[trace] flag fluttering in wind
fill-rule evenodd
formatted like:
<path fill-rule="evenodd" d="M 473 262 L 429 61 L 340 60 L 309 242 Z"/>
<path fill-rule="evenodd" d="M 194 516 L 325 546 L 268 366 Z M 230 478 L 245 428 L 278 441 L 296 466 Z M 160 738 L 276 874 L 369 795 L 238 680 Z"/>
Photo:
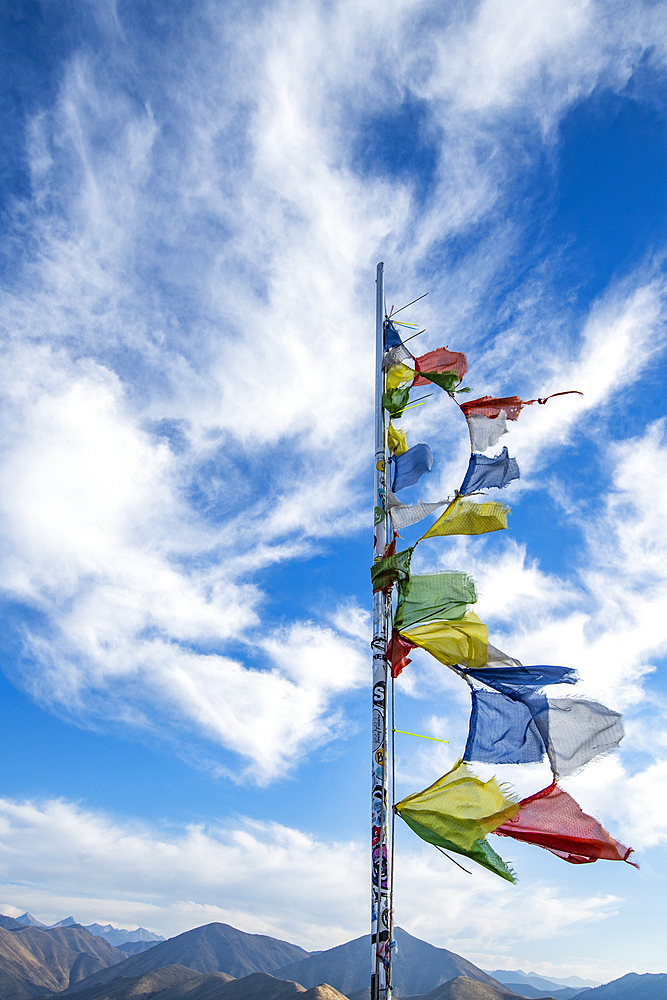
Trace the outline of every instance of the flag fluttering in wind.
<path fill-rule="evenodd" d="M 465 353 L 453 352 L 444 347 L 427 353 L 422 356 L 415 358 L 415 367 L 418 374 L 414 382 L 415 387 L 429 384 L 427 379 L 420 372 L 441 374 L 445 372 L 455 372 L 461 379 L 467 370 L 467 361 Z"/>
<path fill-rule="evenodd" d="M 624 733 L 620 714 L 596 702 L 583 699 L 549 697 L 538 691 L 528 691 L 524 689 L 510 696 L 499 692 L 472 689 L 472 707 L 468 738 L 464 755 L 465 760 L 489 763 L 526 763 L 540 761 L 547 754 L 554 774 L 569 777 L 588 763 L 613 751 L 619 745 Z"/>
<path fill-rule="evenodd" d="M 410 505 L 402 503 L 390 489 L 387 493 L 387 505 L 391 518 L 394 530 L 398 531 L 419 521 L 436 510 L 446 505 L 446 500 L 433 503 L 419 503 L 415 505 Z"/>
<path fill-rule="evenodd" d="M 423 648 L 445 665 L 452 666 L 460 663 L 469 667 L 480 666 L 486 662 L 487 654 L 488 629 L 473 612 L 468 612 L 461 619 L 453 621 L 432 621 L 401 629 L 401 634 L 416 646 Z"/>
<path fill-rule="evenodd" d="M 398 602 L 394 618 L 395 627 L 399 629 L 423 622 L 440 619 L 449 620 L 462 618 L 467 610 L 467 605 L 477 601 L 477 594 L 474 582 L 467 574 L 460 572 L 447 571 L 438 573 L 419 575 L 410 575 L 398 584 Z"/>
<path fill-rule="evenodd" d="M 442 515 L 421 538 L 425 539 L 431 537 L 461 534 L 466 535 L 477 535 L 507 528 L 507 516 L 510 509 L 500 502 L 488 501 L 480 503 L 464 500 L 458 495 L 448 506 Z"/>
<path fill-rule="evenodd" d="M 493 831 L 499 835 L 512 838 L 541 846 L 567 861 L 575 864 L 590 863 L 599 859 L 627 861 L 632 851 L 612 838 L 594 818 L 585 814 L 573 798 L 560 788 L 555 780 L 550 786 L 537 793 L 522 800 L 518 812 Z"/>
<path fill-rule="evenodd" d="M 431 471 L 433 464 L 433 456 L 430 448 L 427 444 L 421 443 L 411 447 L 405 453 L 393 455 L 392 461 L 394 466 L 394 475 L 392 483 L 392 491 L 395 493 L 418 482 L 422 475 Z"/>
<path fill-rule="evenodd" d="M 519 805 L 506 796 L 494 777 L 484 783 L 474 775 L 465 763 L 459 760 L 449 772 L 428 788 L 405 798 L 395 806 L 396 812 L 422 839 L 472 859 L 512 882 L 515 880 L 512 871 L 493 850 L 485 839 L 487 834 L 495 829 L 518 812 Z"/>
<path fill-rule="evenodd" d="M 464 496 L 488 488 L 496 487 L 501 488 L 506 486 L 512 481 L 520 477 L 518 465 L 515 459 L 509 456 L 508 450 L 505 446 L 500 453 L 492 458 L 473 453 L 470 458 L 468 468 L 459 492 Z"/>

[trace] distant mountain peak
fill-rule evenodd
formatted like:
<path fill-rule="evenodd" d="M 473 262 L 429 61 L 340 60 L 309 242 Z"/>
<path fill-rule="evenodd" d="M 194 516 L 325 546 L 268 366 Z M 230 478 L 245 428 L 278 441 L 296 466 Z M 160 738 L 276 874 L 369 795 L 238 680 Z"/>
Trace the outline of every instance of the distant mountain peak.
<path fill-rule="evenodd" d="M 27 911 L 15 919 L 26 926 L 30 926 L 42 929 L 44 929 L 48 926 L 38 920 Z"/>

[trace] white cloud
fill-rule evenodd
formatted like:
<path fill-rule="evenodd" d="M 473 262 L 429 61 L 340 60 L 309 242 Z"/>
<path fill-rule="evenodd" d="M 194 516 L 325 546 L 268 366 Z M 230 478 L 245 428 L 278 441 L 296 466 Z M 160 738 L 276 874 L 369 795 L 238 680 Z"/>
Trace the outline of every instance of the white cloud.
<path fill-rule="evenodd" d="M 289 621 L 281 631 L 260 630 L 263 596 L 252 575 L 257 569 L 310 552 L 315 541 L 355 530 L 364 518 L 360 481 L 368 456 L 359 441 L 370 440 L 372 341 L 372 264 L 381 249 L 391 261 L 392 294 L 409 296 L 436 242 L 484 218 L 493 233 L 476 255 L 443 276 L 424 307 L 435 337 L 454 335 L 472 345 L 482 336 L 477 312 L 521 235 L 509 188 L 527 132 L 548 136 L 564 110 L 598 83 L 624 84 L 653 25 L 636 5 L 616 23 L 599 5 L 580 3 L 485 3 L 445 14 L 433 3 L 362 4 L 276 4 L 261 16 L 206 7 L 208 27 L 161 52 L 161 96 L 150 90 L 120 13 L 95 7 L 109 44 L 96 59 L 82 50 L 69 59 L 57 99 L 29 122 L 27 148 L 33 194 L 13 206 L 16 233 L 28 236 L 29 255 L 0 308 L 10 339 L 4 377 L 2 573 L 6 595 L 43 614 L 48 626 L 25 634 L 31 665 L 14 675 L 46 704 L 58 703 L 77 717 L 104 716 L 139 726 L 185 728 L 241 755 L 261 782 L 277 776 L 342 727 L 337 698 L 360 683 L 362 629 Z M 530 377 L 544 378 L 537 391 L 562 387 L 558 368 L 587 392 L 584 403 L 553 403 L 519 422 L 516 441 L 527 471 L 539 469 L 548 444 L 585 425 L 587 411 L 641 370 L 660 341 L 662 287 L 640 274 L 594 312 L 578 347 L 554 346 L 559 317 L 543 316 L 550 337 L 531 340 Z M 482 602 L 500 622 L 520 603 L 532 611 L 516 641 L 528 658 L 537 645 L 594 663 L 585 611 L 553 617 L 538 629 L 545 605 L 568 608 L 568 583 L 549 578 L 509 547 L 495 573 L 480 571 Z M 425 129 L 446 129 L 427 203 L 418 208 L 409 181 L 358 172 L 354 152 L 367 113 L 391 115 L 412 99 L 428 102 Z M 626 635 L 625 663 L 610 674 L 613 696 L 633 701 L 646 658 L 634 633 Z M 528 332 L 529 313 L 479 361 L 480 377 Z M 454 416 L 435 406 L 427 416 L 416 410 L 413 427 L 459 435 Z M 596 640 L 598 671 L 621 647 L 615 634 Z M 133 101 L 118 82 L 119 59 L 145 100 Z M 589 569 L 581 588 L 603 592 L 607 584 Z M 500 577 L 513 584 L 514 599 L 496 599 Z M 443 461 L 439 487 L 451 492 L 451 467 Z M 166 426 L 179 428 L 180 447 L 166 445 Z M 258 647 L 265 658 L 260 669 L 245 657 Z M 537 294 L 532 317 L 551 305 Z M 513 369 L 528 380 L 524 361 Z"/>
<path fill-rule="evenodd" d="M 70 913 L 84 923 L 100 920 L 143 925 L 169 936 L 206 922 L 221 920 L 252 933 L 267 933 L 311 949 L 330 947 L 367 932 L 367 887 L 369 880 L 366 846 L 355 842 L 324 842 L 309 834 L 275 823 L 241 819 L 215 826 L 160 829 L 91 812 L 64 801 L 18 802 L 0 800 L 0 895 L 9 906 L 26 908 L 48 923 Z M 402 852 L 396 883 L 401 926 L 440 945 L 465 951 L 484 949 L 488 942 L 488 913 L 493 912 L 498 953 L 525 939 L 544 939 L 587 922 L 605 919 L 614 914 L 619 902 L 613 895 L 589 896 L 568 893 L 545 884 L 514 887 L 477 867 L 472 877 L 444 861 L 434 865 L 432 848 L 414 844 Z"/>

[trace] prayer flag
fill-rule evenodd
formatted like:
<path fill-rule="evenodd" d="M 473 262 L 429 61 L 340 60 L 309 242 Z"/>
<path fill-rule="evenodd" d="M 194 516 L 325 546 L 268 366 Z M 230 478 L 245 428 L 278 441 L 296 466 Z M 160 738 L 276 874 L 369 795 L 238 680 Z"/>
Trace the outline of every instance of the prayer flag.
<path fill-rule="evenodd" d="M 510 666 L 493 666 L 489 660 L 485 667 L 474 669 L 466 673 L 470 680 L 478 681 L 508 696 L 515 696 L 546 685 L 561 683 L 573 684 L 577 682 L 578 678 L 577 672 L 571 668 L 546 665 L 524 666 L 516 661 Z"/>
<path fill-rule="evenodd" d="M 399 490 L 413 485 L 420 479 L 422 475 L 430 471 L 433 465 L 433 456 L 430 448 L 427 444 L 421 443 L 410 447 L 405 453 L 393 456 L 391 460 L 394 464 L 394 475 L 391 489 L 395 494 Z"/>
<path fill-rule="evenodd" d="M 531 707 L 520 700 L 514 700 L 497 692 L 471 689 L 472 706 L 467 743 L 463 756 L 465 760 L 498 764 L 512 764 L 538 762 L 543 759 L 546 748 L 542 737 L 535 723 Z M 546 697 L 542 696 L 545 711 L 547 707 Z"/>
<path fill-rule="evenodd" d="M 554 781 L 550 786 L 521 801 L 518 813 L 494 830 L 496 834 L 535 844 L 544 848 L 571 863 L 577 864 L 594 862 L 599 859 L 627 861 L 632 851 L 612 838 L 594 818 L 585 814 L 575 800 L 560 788 Z"/>
<path fill-rule="evenodd" d="M 474 454 L 470 458 L 468 468 L 459 492 L 463 496 L 482 489 L 494 487 L 504 487 L 520 476 L 518 465 L 514 458 L 510 458 L 507 447 L 503 447 L 501 453 L 492 458 Z"/>
<path fill-rule="evenodd" d="M 443 849 L 470 859 L 514 884 L 517 880 L 514 872 L 492 848 L 486 839 L 481 839 L 475 842 L 470 849 L 464 849 L 419 823 L 411 817 L 399 812 L 401 817 L 412 830 L 423 840 Z"/>
<path fill-rule="evenodd" d="M 384 347 L 385 351 L 394 348 L 402 346 L 402 340 L 400 335 L 394 324 L 391 320 L 385 320 L 384 327 Z"/>
<path fill-rule="evenodd" d="M 388 490 L 387 497 L 387 504 L 391 517 L 394 530 L 399 531 L 404 528 L 419 521 L 434 511 L 446 504 L 446 500 L 434 503 L 419 503 L 415 505 L 411 505 L 403 504 L 395 495 L 391 490 Z"/>
<path fill-rule="evenodd" d="M 410 575 L 399 583 L 398 603 L 394 620 L 397 628 L 408 627 L 417 623 L 437 619 L 461 619 L 467 610 L 467 605 L 476 602 L 477 596 L 474 582 L 467 574 L 460 572 L 446 571 L 432 574 Z"/>
<path fill-rule="evenodd" d="M 410 390 L 410 386 L 406 387 L 383 391 L 382 400 L 382 406 L 393 416 L 400 417 L 409 401 Z"/>
<path fill-rule="evenodd" d="M 583 699 L 549 697 L 548 730 L 548 754 L 554 774 L 565 776 L 571 775 L 596 758 L 607 755 L 618 746 L 624 735 L 621 715 L 599 703 Z"/>
<path fill-rule="evenodd" d="M 475 415 L 466 417 L 471 443 L 471 452 L 481 453 L 497 443 L 501 436 L 507 433 L 507 413 L 502 409 L 496 418 Z"/>
<path fill-rule="evenodd" d="M 461 403 L 460 407 L 466 417 L 477 416 L 488 418 L 498 418 L 503 410 L 507 419 L 516 420 L 522 408 L 525 403 L 517 396 L 497 398 L 486 396 Z"/>
<path fill-rule="evenodd" d="M 465 354 L 458 352 L 453 352 L 444 347 L 427 353 L 421 357 L 415 358 L 415 365 L 417 372 L 442 373 L 446 371 L 455 371 L 461 378 L 467 372 L 467 360 Z M 418 373 L 413 386 L 428 385 L 428 380 Z"/>
<path fill-rule="evenodd" d="M 397 346 L 393 347 L 389 350 L 386 350 L 383 358 L 382 367 L 385 371 L 394 366 L 412 357 L 412 356 L 408 349 L 401 343 Z"/>
<path fill-rule="evenodd" d="M 386 654 L 391 666 L 391 674 L 394 678 L 398 677 L 404 668 L 413 661 L 406 656 L 411 649 L 415 648 L 413 643 L 403 637 L 394 629 L 390 640 L 388 644 Z"/>
<path fill-rule="evenodd" d="M 519 804 L 507 797 L 494 777 L 484 783 L 474 775 L 463 761 L 459 760 L 450 771 L 426 789 L 408 796 L 395 805 L 397 813 L 407 820 L 411 819 L 463 849 L 470 850 L 476 842 L 505 822 L 519 811 Z"/>
<path fill-rule="evenodd" d="M 406 452 L 408 448 L 404 431 L 395 427 L 390 420 L 387 431 L 387 441 L 390 454 L 402 454 Z"/>
<path fill-rule="evenodd" d="M 387 555 L 377 560 L 371 568 L 371 576 L 373 592 L 377 591 L 391 585 L 397 581 L 406 578 L 409 574 L 410 562 L 414 546 L 401 552 Z"/>
<path fill-rule="evenodd" d="M 430 382 L 437 385 L 446 392 L 451 393 L 461 381 L 461 377 L 454 371 L 440 373 L 434 372 L 420 372 L 420 379 L 425 379 Z M 459 390 L 462 392 L 466 390 Z"/>
<path fill-rule="evenodd" d="M 460 663 L 472 667 L 486 664 L 487 655 L 488 629 L 473 612 L 468 612 L 461 620 L 428 622 L 401 629 L 401 634 L 415 645 L 425 649 L 438 660 L 449 667 Z"/>
<path fill-rule="evenodd" d="M 415 377 L 416 373 L 415 369 L 401 363 L 392 367 L 387 371 L 386 380 L 386 388 L 389 390 L 400 388 L 407 385 L 411 385 Z"/>
<path fill-rule="evenodd" d="M 441 516 L 431 527 L 422 538 L 457 534 L 472 535 L 480 534 L 507 528 L 507 516 L 510 512 L 509 508 L 500 502 L 488 501 L 480 503 L 464 500 L 458 495 L 449 505 Z"/>
<path fill-rule="evenodd" d="M 511 689 L 508 685 L 504 691 L 472 690 L 472 710 L 464 759 L 488 763 L 524 763 L 540 760 L 546 750 L 554 775 L 569 776 L 593 760 L 614 750 L 623 738 L 621 715 L 598 703 L 582 699 L 548 697 L 528 686 Z M 474 671 L 475 678 L 485 671 Z"/>

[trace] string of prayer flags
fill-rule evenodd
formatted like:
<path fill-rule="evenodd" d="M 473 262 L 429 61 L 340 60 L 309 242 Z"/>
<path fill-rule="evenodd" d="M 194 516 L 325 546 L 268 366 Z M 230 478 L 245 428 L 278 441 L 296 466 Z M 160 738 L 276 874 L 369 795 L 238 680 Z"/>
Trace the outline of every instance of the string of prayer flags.
<path fill-rule="evenodd" d="M 407 655 L 411 649 L 415 648 L 414 644 L 400 635 L 396 629 L 394 629 L 387 647 L 386 655 L 391 667 L 391 676 L 395 678 L 399 676 L 403 669 L 413 661 Z"/>
<path fill-rule="evenodd" d="M 384 391 L 382 397 L 382 407 L 388 411 L 390 415 L 399 418 L 402 414 L 409 401 L 410 390 L 410 386 L 405 386 L 407 387 Z"/>
<path fill-rule="evenodd" d="M 423 539 L 431 537 L 460 534 L 465 535 L 476 535 L 507 528 L 507 516 L 510 512 L 509 508 L 500 502 L 488 501 L 480 503 L 464 500 L 458 495 L 448 506 L 441 516 L 422 537 Z"/>
<path fill-rule="evenodd" d="M 412 819 L 462 848 L 469 850 L 474 844 L 518 813 L 520 805 L 506 796 L 494 777 L 484 783 L 473 774 L 467 764 L 460 759 L 450 771 L 426 789 L 408 796 L 396 805 L 396 812 L 404 819 Z"/>
<path fill-rule="evenodd" d="M 430 448 L 427 444 L 421 443 L 411 447 L 403 454 L 394 455 L 391 460 L 394 465 L 394 475 L 391 489 L 395 493 L 402 489 L 414 485 L 425 473 L 430 472 L 433 465 L 433 456 Z"/>
<path fill-rule="evenodd" d="M 558 786 L 555 780 L 550 786 L 522 800 L 517 814 L 494 829 L 496 834 L 541 846 L 567 861 L 574 864 L 591 863 L 599 859 L 625 861 L 638 867 L 628 860 L 632 850 L 619 843 L 592 817 L 584 813 L 575 800 Z"/>
<path fill-rule="evenodd" d="M 554 773 L 563 776 L 572 775 L 588 763 L 615 750 L 623 738 L 624 732 L 621 715 L 597 702 L 584 699 L 550 697 L 548 719 L 548 756 Z"/>
<path fill-rule="evenodd" d="M 395 495 L 391 490 L 387 490 L 387 507 L 390 513 L 394 530 L 398 531 L 417 522 L 439 508 L 446 505 L 446 501 L 442 501 L 434 503 L 419 503 L 415 505 L 411 505 L 403 504 Z"/>
<path fill-rule="evenodd" d="M 404 454 L 408 449 L 405 433 L 405 431 L 395 427 L 390 419 L 387 431 L 387 443 L 390 454 Z"/>
<path fill-rule="evenodd" d="M 371 577 L 373 592 L 383 589 L 400 580 L 405 579 L 409 575 L 410 563 L 414 546 L 399 553 L 394 552 L 377 560 L 371 568 Z"/>
<path fill-rule="evenodd" d="M 508 433 L 506 411 L 501 410 L 498 416 L 494 418 L 474 415 L 466 417 L 471 443 L 471 451 L 479 453 L 486 451 L 490 447 L 496 445 L 501 436 Z"/>
<path fill-rule="evenodd" d="M 478 601 L 474 581 L 464 572 L 445 571 L 436 573 L 419 575 L 410 575 L 398 584 L 398 601 L 394 621 L 397 628 L 407 627 L 422 622 L 438 619 L 450 620 L 462 618 L 467 609 L 467 605 Z"/>
<path fill-rule="evenodd" d="M 428 622 L 401 629 L 401 634 L 415 645 L 425 649 L 439 661 L 448 666 L 462 664 L 470 667 L 481 666 L 486 663 L 487 655 L 488 632 L 487 628 L 474 613 L 469 611 L 460 620 Z"/>
<path fill-rule="evenodd" d="M 428 381 L 422 373 L 436 373 L 440 374 L 446 371 L 454 371 L 461 379 L 467 370 L 467 362 L 466 355 L 460 352 L 453 352 L 444 347 L 427 353 L 415 359 L 415 367 L 418 373 L 413 386 L 427 385 Z"/>
<path fill-rule="evenodd" d="M 461 847 L 403 813 L 398 813 L 408 826 L 424 841 L 448 851 L 467 858 L 482 866 L 514 884 L 517 880 L 515 874 L 507 864 L 493 849 L 485 838 L 477 841 L 468 850 Z"/>
<path fill-rule="evenodd" d="M 407 385 L 411 385 L 415 377 L 416 373 L 415 369 L 402 363 L 393 366 L 387 371 L 386 378 L 386 388 L 390 390 L 403 387 Z"/>
<path fill-rule="evenodd" d="M 476 454 L 471 455 L 467 471 L 459 492 L 464 496 L 482 489 L 494 487 L 502 488 L 521 476 L 515 458 L 510 458 L 507 447 L 503 447 L 501 453 L 492 458 Z"/>

